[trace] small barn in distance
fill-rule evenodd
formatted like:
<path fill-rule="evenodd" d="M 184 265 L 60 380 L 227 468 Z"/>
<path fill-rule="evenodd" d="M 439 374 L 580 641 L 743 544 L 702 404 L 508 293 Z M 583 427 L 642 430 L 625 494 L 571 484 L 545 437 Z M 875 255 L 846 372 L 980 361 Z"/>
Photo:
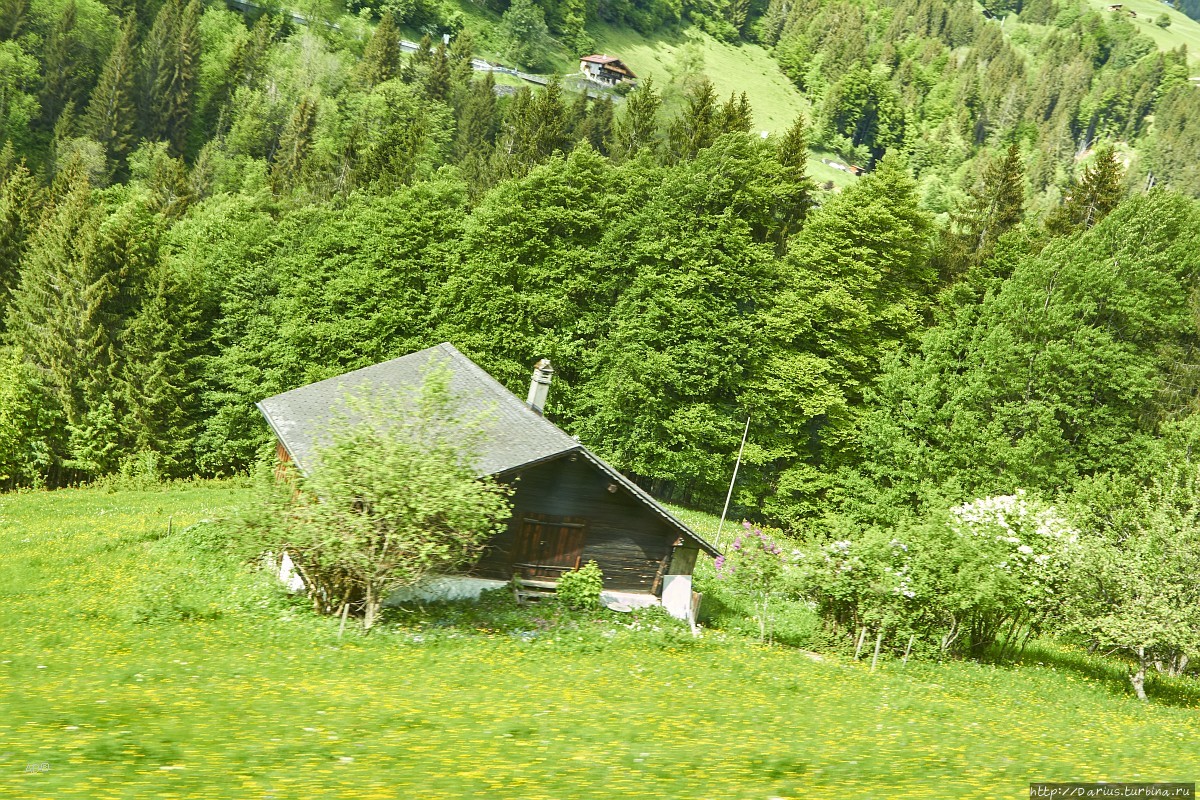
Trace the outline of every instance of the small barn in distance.
<path fill-rule="evenodd" d="M 459 411 L 471 414 L 484 411 L 484 444 L 476 467 L 480 476 L 492 476 L 513 486 L 513 514 L 505 531 L 490 540 L 482 557 L 463 575 L 442 577 L 418 595 L 426 598 L 476 596 L 484 588 L 501 588 L 515 576 L 534 586 L 551 587 L 563 573 L 595 559 L 603 572 L 606 600 L 636 606 L 661 603 L 676 617 L 694 620 L 695 604 L 690 578 L 700 552 L 715 556 L 718 551 L 627 478 L 542 415 L 553 372 L 548 361 L 539 362 L 525 403 L 447 342 L 419 352 L 302 387 L 263 400 L 257 405 L 278 438 L 278 453 L 302 471 L 310 467 L 348 393 L 418 387 L 431 364 L 444 364 L 450 372 L 450 390 Z"/>
<path fill-rule="evenodd" d="M 585 78 L 604 86 L 614 86 L 619 83 L 636 80 L 636 75 L 616 57 L 604 55 L 589 55 L 581 58 L 580 63 L 580 69 Z"/>

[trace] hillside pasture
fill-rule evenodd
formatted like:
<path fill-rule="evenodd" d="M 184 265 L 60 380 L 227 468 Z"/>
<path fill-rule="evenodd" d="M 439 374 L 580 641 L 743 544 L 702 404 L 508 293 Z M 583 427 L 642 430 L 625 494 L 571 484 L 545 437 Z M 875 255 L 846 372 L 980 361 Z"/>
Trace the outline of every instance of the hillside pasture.
<path fill-rule="evenodd" d="M 249 501 L 249 488 L 238 484 L 209 484 L 148 491 L 65 490 L 0 496 L 0 795 L 17 798 L 424 798 L 755 798 L 1025 798 L 1030 780 L 1191 781 L 1200 773 L 1200 717 L 1185 697 L 1173 705 L 1136 703 L 1115 681 L 1047 660 L 1013 668 L 967 663 L 884 663 L 873 675 L 865 663 L 784 648 L 765 648 L 738 636 L 710 631 L 698 640 L 658 614 L 563 617 L 548 605 L 520 610 L 495 597 L 496 610 L 455 607 L 399 610 L 369 638 L 351 628 L 339 642 L 335 620 L 314 618 L 302 602 L 288 600 L 264 580 L 237 571 L 214 555 L 222 544 L 214 526 L 199 523 Z"/>

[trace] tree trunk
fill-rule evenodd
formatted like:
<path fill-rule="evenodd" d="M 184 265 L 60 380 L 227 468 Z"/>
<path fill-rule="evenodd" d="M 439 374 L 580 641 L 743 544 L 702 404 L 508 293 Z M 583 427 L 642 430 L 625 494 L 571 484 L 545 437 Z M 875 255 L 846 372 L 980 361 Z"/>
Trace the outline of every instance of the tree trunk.
<path fill-rule="evenodd" d="M 1147 662 L 1144 647 L 1138 647 L 1138 666 L 1136 671 L 1130 675 L 1130 680 L 1138 699 L 1144 702 L 1148 699 L 1144 689 L 1144 684 L 1146 672 L 1146 666 Z"/>

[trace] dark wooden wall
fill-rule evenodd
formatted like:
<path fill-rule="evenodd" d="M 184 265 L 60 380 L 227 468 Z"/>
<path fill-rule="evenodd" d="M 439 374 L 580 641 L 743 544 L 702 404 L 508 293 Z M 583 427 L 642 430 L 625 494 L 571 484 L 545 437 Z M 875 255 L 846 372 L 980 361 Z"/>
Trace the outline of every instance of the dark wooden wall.
<path fill-rule="evenodd" d="M 657 592 L 656 578 L 679 533 L 620 486 L 614 493 L 608 490 L 613 480 L 582 457 L 568 455 L 530 468 L 508 479 L 515 486 L 513 520 L 508 529 L 491 540 L 487 551 L 474 570 L 477 575 L 507 580 L 511 578 L 515 544 L 521 520 L 527 514 L 542 514 L 585 519 L 587 523 L 581 563 L 595 560 L 603 571 L 605 588 L 622 591 Z"/>

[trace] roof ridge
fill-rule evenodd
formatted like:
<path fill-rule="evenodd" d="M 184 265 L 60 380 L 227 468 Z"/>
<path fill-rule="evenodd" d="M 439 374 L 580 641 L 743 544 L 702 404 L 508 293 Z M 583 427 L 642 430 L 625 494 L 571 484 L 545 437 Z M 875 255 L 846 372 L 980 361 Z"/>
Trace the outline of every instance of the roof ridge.
<path fill-rule="evenodd" d="M 451 357 L 459 361 L 468 368 L 473 378 L 485 388 L 497 389 L 501 392 L 505 402 L 509 404 L 513 410 L 526 415 L 534 422 L 550 428 L 555 432 L 570 440 L 572 444 L 580 443 L 543 415 L 536 413 L 523 401 L 486 370 L 460 351 L 451 342 L 444 342 L 436 347 L 447 348 Z"/>

